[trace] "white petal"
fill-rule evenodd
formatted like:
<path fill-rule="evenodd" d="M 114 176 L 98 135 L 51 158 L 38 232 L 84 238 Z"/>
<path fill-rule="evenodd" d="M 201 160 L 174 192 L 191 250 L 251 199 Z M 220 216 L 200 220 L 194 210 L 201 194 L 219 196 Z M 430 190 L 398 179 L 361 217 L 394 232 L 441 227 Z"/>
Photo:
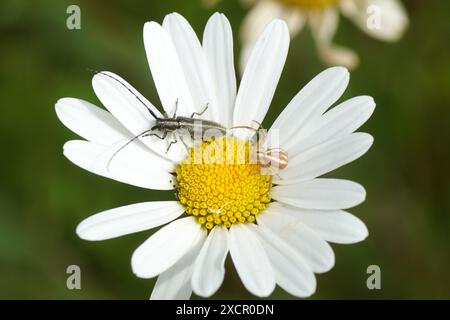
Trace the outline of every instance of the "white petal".
<path fill-rule="evenodd" d="M 276 20 L 269 24 L 257 42 L 250 57 L 242 78 L 237 97 L 233 120 L 234 125 L 250 125 L 255 126 L 254 121 L 262 122 L 270 105 L 286 59 L 289 45 L 289 33 L 286 24 L 280 20 Z M 248 136 L 252 134 L 244 130 L 240 130 L 238 135 Z"/>
<path fill-rule="evenodd" d="M 140 93 L 121 77 L 113 73 L 104 71 L 96 73 L 92 79 L 92 86 L 97 96 L 104 106 L 127 128 L 134 134 L 138 134 L 154 125 L 155 120 L 149 112 L 150 109 L 158 118 L 162 116 L 160 112 L 143 96 Z"/>
<path fill-rule="evenodd" d="M 359 65 L 360 61 L 359 57 L 354 51 L 347 47 L 342 46 L 333 44 L 330 43 L 328 46 L 320 46 L 317 48 L 319 57 L 326 65 L 330 66 L 334 66 L 338 65 L 346 67 L 351 70 L 354 70 Z"/>
<path fill-rule="evenodd" d="M 263 247 L 254 231 L 244 224 L 235 224 L 230 228 L 229 235 L 229 246 L 230 254 L 238 274 L 242 282 L 247 290 L 258 297 L 266 297 L 271 294 L 275 287 L 275 280 L 273 270 L 269 260 Z"/>
<path fill-rule="evenodd" d="M 359 242 L 365 239 L 368 235 L 368 230 L 364 223 L 359 219 L 350 213 L 343 211 L 325 211 L 302 209 L 292 207 L 283 205 L 277 208 L 278 211 L 283 212 L 297 218 L 310 228 L 320 237 L 330 242 L 347 244 Z"/>
<path fill-rule="evenodd" d="M 92 80 L 92 85 L 97 96 L 105 107 L 135 136 L 139 136 L 146 132 L 150 132 L 150 130 L 155 124 L 155 118 L 151 117 L 150 110 L 158 117 L 162 117 L 161 113 L 144 97 L 128 83 L 118 75 L 108 72 L 100 72 L 95 75 Z M 139 139 L 151 149 L 163 157 L 175 161 L 181 160 L 186 154 L 182 143 L 174 144 L 166 154 L 169 138 L 162 140 L 154 136 L 148 136 Z M 123 144 L 127 143 L 126 139 Z"/>
<path fill-rule="evenodd" d="M 259 235 L 264 248 L 270 260 L 273 267 L 277 284 L 289 293 L 298 297 L 307 297 L 313 294 L 316 289 L 316 280 L 314 274 L 299 254 L 288 244 L 266 228 L 258 227 L 253 224 L 252 227 Z"/>
<path fill-rule="evenodd" d="M 114 143 L 132 138 L 132 135 L 122 126 L 120 122 L 116 119 L 108 112 L 86 101 L 74 98 L 63 98 L 58 100 L 55 106 L 56 112 L 58 117 L 65 126 L 80 136 L 89 141 L 104 145 L 109 145 Z"/>
<path fill-rule="evenodd" d="M 192 294 L 191 281 L 191 277 L 194 263 L 202 244 L 201 242 L 193 248 L 174 265 L 163 273 L 159 275 L 150 298 L 152 300 L 188 300 Z"/>
<path fill-rule="evenodd" d="M 176 50 L 193 100 L 194 108 L 198 112 L 202 112 L 208 106 L 206 110 L 201 116 L 202 119 L 220 121 L 217 100 L 215 93 L 215 88 L 207 60 L 198 38 L 190 25 L 185 18 L 177 13 L 167 14 L 163 22 L 163 26 L 167 31 L 171 38 Z"/>
<path fill-rule="evenodd" d="M 228 252 L 228 229 L 221 227 L 215 227 L 209 234 L 195 262 L 192 278 L 192 287 L 195 293 L 204 297 L 210 297 L 218 290 L 223 281 L 225 274 L 224 262 Z"/>
<path fill-rule="evenodd" d="M 375 108 L 375 102 L 371 96 L 357 96 L 345 101 L 324 114 L 320 128 L 327 131 L 331 131 L 330 136 L 343 135 L 347 133 L 352 133 L 368 120 L 372 114 Z"/>
<path fill-rule="evenodd" d="M 291 37 L 292 38 L 299 33 L 302 29 L 306 22 L 306 18 L 303 13 L 299 10 L 293 10 L 290 8 L 284 8 L 283 15 L 282 19 L 286 21 Z"/>
<path fill-rule="evenodd" d="M 335 260 L 334 253 L 330 245 L 307 226 L 298 218 L 292 216 L 284 212 L 284 208 L 277 202 L 272 202 L 263 214 L 257 216 L 258 224 L 271 230 L 292 247 L 304 260 L 313 272 L 318 273 L 322 273 L 328 271 L 334 266 Z"/>
<path fill-rule="evenodd" d="M 251 52 L 252 54 L 252 50 L 254 47 L 254 43 L 243 43 L 242 46 L 240 54 L 239 63 L 239 71 L 241 76 L 244 72 L 249 59 Z"/>
<path fill-rule="evenodd" d="M 93 173 L 125 183 L 143 188 L 167 190 L 173 189 L 172 176 L 169 172 L 173 172 L 174 168 L 173 163 L 167 161 L 140 146 L 135 144 L 131 144 L 113 156 L 117 148 L 103 146 L 86 141 L 80 140 L 73 140 L 64 144 L 64 155 L 72 162 L 78 166 Z"/>
<path fill-rule="evenodd" d="M 338 26 L 339 22 L 339 14 L 335 7 L 329 7 L 322 10 L 316 10 L 309 12 L 309 20 L 312 31 L 312 33 L 316 40 L 318 46 L 326 46 L 330 44 L 334 36 Z"/>
<path fill-rule="evenodd" d="M 89 217 L 81 222 L 77 227 L 76 232 L 80 238 L 93 241 L 109 239 L 132 233 L 138 232 L 160 226 L 177 218 L 184 212 L 184 208 L 176 201 L 155 201 L 140 203 L 124 206 L 101 212 Z"/>
<path fill-rule="evenodd" d="M 169 35 L 165 29 L 156 22 L 147 22 L 144 26 L 144 43 L 148 61 L 155 85 L 159 95 L 162 104 L 168 115 L 172 116 L 175 110 L 176 101 L 178 105 L 177 114 L 185 116 L 191 114 L 195 109 L 186 79 L 184 74 L 183 69 L 173 43 Z"/>
<path fill-rule="evenodd" d="M 284 185 L 296 183 L 300 181 L 308 180 L 322 175 L 338 168 L 348 163 L 353 161 L 361 156 L 369 149 L 373 142 L 372 136 L 366 133 L 357 132 L 343 137 L 339 137 L 328 141 L 291 157 L 287 168 L 279 172 L 280 179 L 275 180 L 277 184 Z"/>
<path fill-rule="evenodd" d="M 159 230 L 134 251 L 131 261 L 133 271 L 138 277 L 145 278 L 151 278 L 157 276 L 171 267 L 193 248 L 205 239 L 206 235 L 206 231 L 202 229 L 199 223 L 197 223 L 193 217 L 186 217 L 173 222 Z"/>
<path fill-rule="evenodd" d="M 245 17 L 242 23 L 240 30 L 240 36 L 243 43 L 249 45 L 253 46 L 256 41 L 263 31 L 266 26 L 273 20 L 282 18 L 283 14 L 283 6 L 275 1 L 258 1 L 250 10 Z"/>
<path fill-rule="evenodd" d="M 366 122 L 373 112 L 375 107 L 375 103 L 372 97 L 366 96 L 359 96 L 350 99 L 340 104 L 324 114 L 318 122 L 305 123 L 304 134 L 295 136 L 292 146 L 288 151 L 292 154 L 296 154 L 304 151 L 314 146 L 331 139 L 347 135 L 358 129 L 362 124 Z"/>
<path fill-rule="evenodd" d="M 274 19 L 280 19 L 285 21 L 288 27 L 291 38 L 298 34 L 304 25 L 306 20 L 304 15 L 298 10 L 287 7 L 276 1 L 258 1 L 250 10 L 246 15 L 240 29 L 240 34 L 242 42 L 242 46 L 240 64 L 241 71 L 244 71 L 250 55 L 251 51 L 255 44 L 259 36 L 267 25 Z"/>
<path fill-rule="evenodd" d="M 320 73 L 315 77 L 305 86 L 298 93 L 278 117 L 272 125 L 271 130 L 279 130 L 280 143 L 286 150 L 290 151 L 288 148 L 294 146 L 294 142 L 304 135 L 304 128 L 317 123 L 324 112 L 334 103 L 338 100 L 347 87 L 349 80 L 349 73 L 344 67 L 333 67 L 325 70 Z"/>
<path fill-rule="evenodd" d="M 406 12 L 401 2 L 397 0 L 344 0 L 341 4 L 342 13 L 350 19 L 365 32 L 375 38 L 386 41 L 396 41 L 400 39 L 409 24 L 409 20 Z"/>
<path fill-rule="evenodd" d="M 339 20 L 338 11 L 333 6 L 322 10 L 312 11 L 309 14 L 309 20 L 313 36 L 315 37 L 318 52 L 322 60 L 329 65 L 338 65 L 345 66 L 351 69 L 357 66 L 359 61 L 358 56 L 349 49 L 339 46 L 334 45 L 332 41 L 338 26 Z"/>
<path fill-rule="evenodd" d="M 216 121 L 218 121 L 227 127 L 231 127 L 235 98 L 236 100 L 236 79 L 234 65 L 233 41 L 232 30 L 229 22 L 225 15 L 216 12 L 208 21 L 203 36 L 203 47 L 215 87 L 215 91 L 217 98 L 217 116 Z"/>
<path fill-rule="evenodd" d="M 276 200 L 290 205 L 302 208 L 313 209 L 333 210 L 340 209 L 345 209 L 353 207 L 363 202 L 367 193 L 361 185 L 351 181 L 338 179 L 312 179 L 314 180 L 304 181 L 296 184 L 281 186 L 275 186 L 271 192 L 271 197 Z"/>

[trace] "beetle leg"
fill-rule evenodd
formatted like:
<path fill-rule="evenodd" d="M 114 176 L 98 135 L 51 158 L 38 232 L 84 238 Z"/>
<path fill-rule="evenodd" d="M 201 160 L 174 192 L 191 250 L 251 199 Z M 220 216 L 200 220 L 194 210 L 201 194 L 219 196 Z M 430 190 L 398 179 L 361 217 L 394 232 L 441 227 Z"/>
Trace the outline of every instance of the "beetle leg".
<path fill-rule="evenodd" d="M 209 107 L 209 103 L 207 103 L 204 109 L 200 112 L 193 112 L 190 117 L 191 118 L 195 117 L 193 116 L 196 115 L 200 116 L 204 114 Z"/>
<path fill-rule="evenodd" d="M 142 138 L 150 136 L 154 136 L 162 140 L 164 140 L 167 136 L 168 132 L 166 131 L 165 130 L 162 136 L 161 136 L 154 132 L 144 134 L 140 136 Z"/>
<path fill-rule="evenodd" d="M 166 154 L 167 154 L 173 144 L 177 143 L 178 141 L 179 140 L 175 139 L 171 141 L 168 146 L 166 150 Z"/>
<path fill-rule="evenodd" d="M 176 116 L 178 108 L 178 102 L 179 102 L 178 98 L 176 98 L 175 105 L 174 113 L 173 114 L 173 118 L 176 118 Z"/>

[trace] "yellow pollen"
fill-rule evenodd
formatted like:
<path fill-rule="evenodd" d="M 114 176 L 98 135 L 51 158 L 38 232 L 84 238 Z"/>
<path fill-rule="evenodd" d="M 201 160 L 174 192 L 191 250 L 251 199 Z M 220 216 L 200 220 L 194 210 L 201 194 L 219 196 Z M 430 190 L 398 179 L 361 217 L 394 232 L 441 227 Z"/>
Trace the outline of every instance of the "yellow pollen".
<path fill-rule="evenodd" d="M 176 170 L 177 182 L 177 195 L 180 202 L 185 208 L 186 214 L 194 216 L 201 225 L 208 230 L 220 225 L 229 228 L 236 223 L 255 223 L 255 217 L 265 209 L 270 200 L 271 176 L 262 174 L 260 165 L 251 160 L 251 142 L 239 140 L 234 137 L 227 136 L 204 141 L 189 149 L 189 156 L 182 161 Z"/>
<path fill-rule="evenodd" d="M 303 9 L 309 10 L 312 9 L 320 9 L 324 8 L 328 6 L 336 5 L 336 3 L 340 0 L 277 0 L 280 2 L 286 5 L 298 7 L 298 8 Z"/>

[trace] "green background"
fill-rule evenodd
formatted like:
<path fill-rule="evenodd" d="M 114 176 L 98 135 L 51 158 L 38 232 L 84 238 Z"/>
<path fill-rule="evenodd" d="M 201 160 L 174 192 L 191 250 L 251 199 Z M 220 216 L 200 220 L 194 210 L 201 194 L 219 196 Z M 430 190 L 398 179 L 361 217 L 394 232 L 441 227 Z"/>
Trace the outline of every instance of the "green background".
<path fill-rule="evenodd" d="M 81 220 L 96 212 L 122 205 L 157 199 L 173 199 L 173 193 L 144 190 L 93 175 L 71 164 L 62 154 L 63 142 L 77 137 L 59 122 L 54 111 L 54 104 L 60 97 L 78 97 L 100 105 L 91 88 L 89 68 L 114 71 L 124 77 L 158 106 L 159 100 L 147 65 L 142 38 L 143 23 L 149 20 L 161 22 L 165 14 L 175 11 L 185 15 L 199 35 L 213 9 L 203 9 L 199 1 L 65 1 L 7 1 L 0 3 L 0 92 L 1 100 L 0 133 L 0 298 L 79 299 L 146 299 L 150 294 L 154 281 L 136 278 L 131 271 L 130 258 L 133 250 L 152 233 L 144 232 L 102 242 L 87 242 L 76 237 L 75 227 Z M 334 42 L 353 48 L 361 57 L 361 66 L 351 73 L 351 81 L 344 98 L 362 94 L 372 95 L 377 103 L 375 114 L 362 129 L 376 137 L 373 148 L 359 160 L 331 174 L 335 177 L 345 177 L 362 183 L 368 191 L 367 201 L 351 210 L 367 224 L 370 234 L 366 241 L 353 245 L 333 245 L 336 255 L 336 265 L 329 273 L 317 275 L 318 287 L 313 299 L 450 298 L 450 181 L 449 177 L 450 105 L 450 25 L 448 21 L 450 1 L 404 1 L 411 20 L 410 27 L 400 43 L 388 44 L 369 38 L 346 19 L 342 19 Z M 265 123 L 268 127 L 297 91 L 324 67 L 316 57 L 310 31 L 306 29 L 292 41 L 286 66 Z M 225 282 L 214 298 L 232 299 L 253 298 L 243 288 L 229 260 Z M 227 15 L 233 27 L 236 60 L 240 51 L 237 33 L 247 10 L 236 1 L 226 0 L 216 8 Z M 72 264 L 80 265 L 82 272 L 82 289 L 70 291 L 66 287 L 66 267 Z M 371 291 L 366 288 L 366 267 L 373 264 L 380 265 L 382 274 L 382 289 Z M 69 4 L 78 4 L 81 8 L 82 29 L 71 31 L 66 28 L 66 9 Z M 293 298 L 278 288 L 272 298 Z"/>

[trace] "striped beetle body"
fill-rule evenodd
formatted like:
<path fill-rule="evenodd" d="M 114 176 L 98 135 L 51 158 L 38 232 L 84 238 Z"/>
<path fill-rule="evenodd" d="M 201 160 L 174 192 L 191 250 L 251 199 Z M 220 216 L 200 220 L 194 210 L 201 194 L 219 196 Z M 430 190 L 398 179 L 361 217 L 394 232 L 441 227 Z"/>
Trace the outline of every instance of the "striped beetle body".
<path fill-rule="evenodd" d="M 163 136 L 165 132 L 174 132 L 183 129 L 187 130 L 192 138 L 198 137 L 198 136 L 202 137 L 204 132 L 208 130 L 216 130 L 225 136 L 226 132 L 226 128 L 218 123 L 211 121 L 207 120 L 197 119 L 191 117 L 175 116 L 177 117 L 165 118 L 156 118 L 156 124 L 149 130 L 153 131 L 157 130 L 163 132 Z"/>
<path fill-rule="evenodd" d="M 109 167 L 111 162 L 116 155 L 127 146 L 139 138 L 154 136 L 162 140 L 166 138 L 169 133 L 188 132 L 192 139 L 198 138 L 203 139 L 204 133 L 208 130 L 213 130 L 224 136 L 226 133 L 226 128 L 218 123 L 213 121 L 193 118 L 196 115 L 201 115 L 208 109 L 208 103 L 201 112 L 193 112 L 190 117 L 181 116 L 177 116 L 176 113 L 178 105 L 178 99 L 175 103 L 175 110 L 173 116 L 169 117 L 165 112 L 163 117 L 158 117 L 151 108 L 144 103 L 126 84 L 108 73 L 91 70 L 90 71 L 112 79 L 121 85 L 137 99 L 147 110 L 155 120 L 155 125 L 149 129 L 135 136 L 113 153 L 107 164 L 107 169 L 109 172 Z M 166 151 L 166 154 L 172 145 L 179 141 L 175 139 L 168 144 Z M 155 131 L 162 132 L 159 134 Z"/>

